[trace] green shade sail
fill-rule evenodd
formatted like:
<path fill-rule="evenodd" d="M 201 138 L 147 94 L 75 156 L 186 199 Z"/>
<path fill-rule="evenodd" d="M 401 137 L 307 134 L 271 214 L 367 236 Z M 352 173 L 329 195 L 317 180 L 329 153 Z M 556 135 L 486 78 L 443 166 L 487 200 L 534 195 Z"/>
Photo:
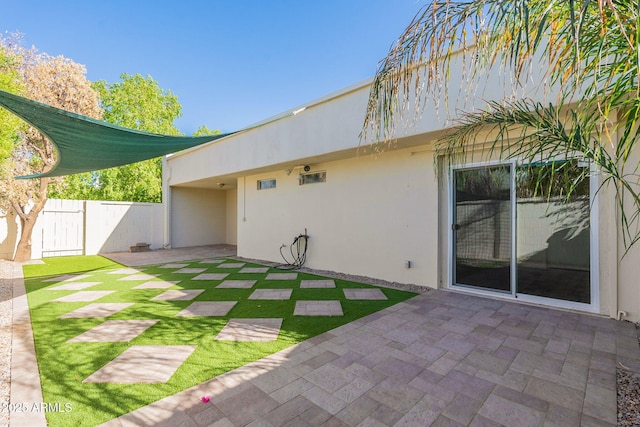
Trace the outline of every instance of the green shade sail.
<path fill-rule="evenodd" d="M 194 137 L 161 135 L 129 129 L 60 109 L 0 90 L 0 105 L 18 116 L 43 133 L 57 147 L 57 162 L 52 169 L 45 173 L 19 177 L 17 178 L 32 178 L 61 176 L 115 167 L 161 156 L 215 140 L 238 132 Z"/>

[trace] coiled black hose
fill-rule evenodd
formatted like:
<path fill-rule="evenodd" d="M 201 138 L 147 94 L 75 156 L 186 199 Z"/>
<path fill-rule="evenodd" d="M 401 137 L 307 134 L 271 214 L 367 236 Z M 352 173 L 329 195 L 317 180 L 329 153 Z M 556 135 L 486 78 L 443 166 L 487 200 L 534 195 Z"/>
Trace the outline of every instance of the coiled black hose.
<path fill-rule="evenodd" d="M 288 259 L 283 252 L 283 249 L 287 247 L 284 243 L 280 248 L 280 253 L 285 263 L 276 266 L 276 268 L 281 269 L 292 270 L 301 268 L 305 264 L 308 245 L 308 241 L 309 237 L 306 232 L 295 237 L 291 245 L 289 245 L 289 251 L 291 256 L 291 260 Z"/>

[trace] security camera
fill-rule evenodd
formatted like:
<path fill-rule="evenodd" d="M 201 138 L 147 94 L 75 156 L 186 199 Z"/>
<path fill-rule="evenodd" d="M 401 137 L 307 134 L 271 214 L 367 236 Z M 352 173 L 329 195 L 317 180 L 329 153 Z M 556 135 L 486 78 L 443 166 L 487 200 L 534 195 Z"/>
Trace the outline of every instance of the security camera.
<path fill-rule="evenodd" d="M 304 167 L 304 171 L 307 172 L 308 172 L 312 169 L 311 168 L 309 165 L 305 165 Z"/>

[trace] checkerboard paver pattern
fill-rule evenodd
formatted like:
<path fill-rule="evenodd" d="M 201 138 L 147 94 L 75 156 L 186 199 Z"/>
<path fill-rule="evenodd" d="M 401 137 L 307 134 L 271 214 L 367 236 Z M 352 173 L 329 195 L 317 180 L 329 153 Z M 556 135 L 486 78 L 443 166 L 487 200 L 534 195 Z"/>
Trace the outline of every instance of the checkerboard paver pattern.
<path fill-rule="evenodd" d="M 327 280 L 323 279 L 317 280 L 301 280 L 300 284 L 300 288 L 303 289 L 307 288 L 310 289 L 316 288 L 323 289 L 335 288 L 336 286 L 334 280 Z"/>
<path fill-rule="evenodd" d="M 284 280 L 282 281 L 289 280 L 296 280 L 297 278 L 297 273 L 271 273 L 267 275 L 266 280 Z"/>
<path fill-rule="evenodd" d="M 158 268 L 169 269 L 177 269 L 186 267 L 190 264 L 182 263 L 170 263 L 163 265 L 158 267 Z"/>
<path fill-rule="evenodd" d="M 343 316 L 343 310 L 340 301 L 328 300 L 326 301 L 321 300 L 317 301 L 297 301 L 295 306 L 294 315 L 299 316 Z"/>
<path fill-rule="evenodd" d="M 237 303 L 236 301 L 202 301 L 198 302 L 195 302 L 175 315 L 178 317 L 214 316 L 226 316 L 229 312 Z"/>
<path fill-rule="evenodd" d="M 346 298 L 352 300 L 386 300 L 387 298 L 383 291 L 379 289 L 371 288 L 362 289 L 356 288 L 350 289 L 344 289 L 343 291 Z"/>
<path fill-rule="evenodd" d="M 67 282 L 67 283 L 60 285 L 47 288 L 47 290 L 51 291 L 68 290 L 80 290 L 88 288 L 97 285 L 101 284 L 103 282 Z"/>
<path fill-rule="evenodd" d="M 202 289 L 191 289 L 187 290 L 169 290 L 162 293 L 152 298 L 153 301 L 180 301 L 191 300 L 195 298 L 205 290 Z"/>
<path fill-rule="evenodd" d="M 223 280 L 230 274 L 226 273 L 202 273 L 192 278 L 192 280 L 202 280 L 206 281 Z"/>
<path fill-rule="evenodd" d="M 57 317 L 62 319 L 67 318 L 100 318 L 107 317 L 133 305 L 133 303 L 92 303 Z"/>
<path fill-rule="evenodd" d="M 91 276 L 90 274 L 80 274 L 82 275 L 74 274 L 67 274 L 59 276 L 43 280 L 43 282 L 52 282 L 73 281 L 82 280 L 87 278 Z"/>
<path fill-rule="evenodd" d="M 243 268 L 238 272 L 243 273 L 265 273 L 270 269 L 267 267 L 246 267 L 244 268 Z"/>
<path fill-rule="evenodd" d="M 126 267 L 128 268 L 121 268 L 111 271 L 107 272 L 107 274 L 118 275 L 131 275 L 139 273 L 139 270 L 138 270 L 134 268 L 130 268 Z"/>
<path fill-rule="evenodd" d="M 176 270 L 172 273 L 179 274 L 198 274 L 203 272 L 207 270 L 206 268 L 192 268 L 187 267 Z"/>
<path fill-rule="evenodd" d="M 124 281 L 137 281 L 150 280 L 155 278 L 159 275 L 155 274 L 137 273 L 138 274 L 133 274 L 119 279 L 117 280 Z"/>
<path fill-rule="evenodd" d="M 111 294 L 116 291 L 78 291 L 71 294 L 52 300 L 54 302 L 89 302 L 97 300 L 103 297 Z"/>
<path fill-rule="evenodd" d="M 221 264 L 220 265 L 219 263 L 218 268 L 224 268 L 233 269 L 240 268 L 244 267 L 245 263 L 240 263 L 226 262 Z"/>
<path fill-rule="evenodd" d="M 212 296 L 217 289 L 226 291 L 236 289 L 244 295 L 239 301 L 194 301 L 176 313 L 174 318 L 227 317 L 243 299 L 258 301 L 264 306 L 276 301 L 290 300 L 295 289 L 324 289 L 340 293 L 334 280 L 324 279 L 299 280 L 297 271 L 273 272 L 272 268 L 221 259 L 206 259 L 201 261 L 183 262 L 170 262 L 162 265 L 139 268 L 122 268 L 103 272 L 108 274 L 122 276 L 115 279 L 123 283 L 133 282 L 130 290 L 165 290 L 161 293 L 150 297 L 148 301 L 191 301 L 206 291 Z M 167 345 L 156 346 L 146 345 L 131 347 L 83 381 L 88 382 L 135 383 L 149 383 L 166 382 L 197 346 Z M 215 337 L 215 341 L 256 342 L 270 342 L 278 339 L 284 319 L 274 318 L 234 318 L 227 320 L 224 326 Z M 140 320 L 136 319 L 116 320 L 108 320 L 67 341 L 74 344 L 85 342 L 129 342 L 163 320 L 155 319 Z M 80 275 L 66 275 L 55 278 L 59 283 L 47 289 L 77 291 L 53 301 L 68 302 L 93 301 L 117 291 L 84 291 L 84 289 L 104 282 L 83 282 L 79 280 L 91 280 L 92 274 Z M 81 307 L 59 316 L 59 319 L 106 318 L 133 306 L 134 302 L 120 303 L 102 303 L 98 302 Z M 343 311 L 340 301 L 298 301 L 295 306 L 295 316 L 343 316 Z M 271 280 L 271 288 L 255 287 L 259 280 Z M 196 283 L 206 289 L 190 289 Z M 251 279 L 241 279 L 245 273 Z M 170 280 L 177 277 L 172 275 L 180 275 L 179 280 Z"/>
<path fill-rule="evenodd" d="M 256 289 L 249 297 L 250 300 L 290 300 L 293 290 L 291 289 Z"/>
<path fill-rule="evenodd" d="M 264 318 L 250 319 L 244 318 L 242 319 L 230 319 L 228 323 L 218 334 L 215 339 L 219 341 L 234 341 L 257 342 L 275 341 L 278 337 L 283 319 L 271 318 Z"/>
<path fill-rule="evenodd" d="M 217 288 L 241 289 L 249 289 L 253 287 L 257 281 L 255 280 L 226 280 L 215 287 Z"/>
<path fill-rule="evenodd" d="M 69 340 L 68 343 L 93 342 L 128 342 L 139 335 L 158 322 L 158 320 L 108 320 L 103 323 Z"/>
<path fill-rule="evenodd" d="M 117 383 L 124 384 L 147 383 L 162 383 L 167 382 L 184 361 L 194 352 L 197 346 L 132 346 L 103 367 L 85 379 L 84 383 Z"/>
<path fill-rule="evenodd" d="M 181 282 L 177 281 L 167 281 L 160 280 L 156 281 L 149 281 L 145 283 L 135 286 L 131 289 L 166 289 L 174 286 Z"/>

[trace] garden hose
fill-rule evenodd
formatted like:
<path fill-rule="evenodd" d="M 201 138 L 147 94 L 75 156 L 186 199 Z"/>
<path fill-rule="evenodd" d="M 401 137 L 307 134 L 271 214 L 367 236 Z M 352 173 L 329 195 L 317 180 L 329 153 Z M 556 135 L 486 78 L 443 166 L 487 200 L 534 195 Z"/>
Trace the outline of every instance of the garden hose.
<path fill-rule="evenodd" d="M 289 246 L 289 251 L 291 256 L 291 260 L 287 259 L 282 250 L 288 246 L 283 244 L 280 248 L 280 253 L 285 263 L 276 266 L 275 268 L 292 270 L 301 268 L 305 264 L 309 236 L 307 235 L 307 231 L 305 228 L 305 233 L 295 237 L 293 241 Z"/>

